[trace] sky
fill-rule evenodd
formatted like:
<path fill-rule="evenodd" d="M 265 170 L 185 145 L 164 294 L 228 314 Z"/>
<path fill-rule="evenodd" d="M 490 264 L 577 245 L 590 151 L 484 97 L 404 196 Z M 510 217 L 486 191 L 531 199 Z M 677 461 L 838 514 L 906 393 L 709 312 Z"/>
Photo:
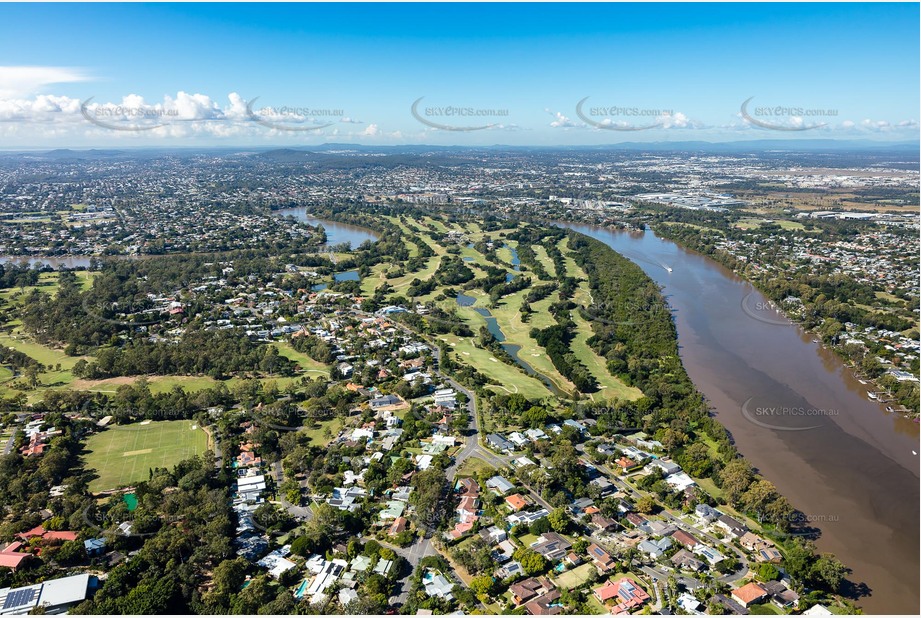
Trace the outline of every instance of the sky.
<path fill-rule="evenodd" d="M 815 139 L 914 141 L 919 140 L 919 4 L 561 4 L 121 4 L 0 4 L 0 149 L 177 146 L 307 146 L 327 143 L 469 145 L 598 145 L 631 142 Z"/>

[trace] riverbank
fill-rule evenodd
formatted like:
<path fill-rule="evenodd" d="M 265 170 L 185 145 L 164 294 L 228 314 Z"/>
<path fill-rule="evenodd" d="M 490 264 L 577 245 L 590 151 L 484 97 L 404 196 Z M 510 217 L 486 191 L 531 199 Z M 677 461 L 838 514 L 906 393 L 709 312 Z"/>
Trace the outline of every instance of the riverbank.
<path fill-rule="evenodd" d="M 825 341 L 820 330 L 821 323 L 808 326 L 801 321 L 790 310 L 786 309 L 774 298 L 769 301 L 768 306 L 750 307 L 743 298 L 742 309 L 758 320 L 772 320 L 768 312 L 780 314 L 784 321 L 797 325 L 805 332 L 816 337 L 816 341 L 839 357 L 844 364 L 849 367 L 855 378 L 867 387 L 867 398 L 882 403 L 897 403 L 897 406 L 891 406 L 889 411 L 901 414 L 910 419 L 919 419 L 919 409 L 912 410 L 909 406 L 918 404 L 915 397 L 906 398 L 903 392 L 901 401 L 891 394 L 890 387 L 880 381 L 886 374 L 873 378 L 858 371 L 856 364 L 846 356 L 842 347 Z M 754 280 L 740 270 L 738 258 L 730 253 L 713 247 L 705 252 L 701 247 L 689 244 L 679 235 L 670 232 L 670 225 L 663 228 L 653 228 L 653 232 L 687 250 L 696 252 L 722 265 L 747 282 L 765 296 L 770 298 L 770 291 L 764 287 L 764 281 Z"/>
<path fill-rule="evenodd" d="M 918 503 L 918 425 L 865 399 L 865 391 L 837 356 L 812 342 L 813 337 L 785 321 L 761 322 L 741 311 L 743 298 L 753 293 L 753 302 L 768 303 L 757 290 L 722 265 L 647 232 L 633 233 L 579 224 L 563 224 L 603 242 L 635 263 L 661 287 L 677 326 L 681 360 L 695 386 L 704 394 L 717 419 L 731 434 L 738 451 L 796 507 L 820 533 L 816 541 L 820 551 L 832 552 L 851 569 L 851 594 L 868 613 L 916 613 L 918 609 Z"/>

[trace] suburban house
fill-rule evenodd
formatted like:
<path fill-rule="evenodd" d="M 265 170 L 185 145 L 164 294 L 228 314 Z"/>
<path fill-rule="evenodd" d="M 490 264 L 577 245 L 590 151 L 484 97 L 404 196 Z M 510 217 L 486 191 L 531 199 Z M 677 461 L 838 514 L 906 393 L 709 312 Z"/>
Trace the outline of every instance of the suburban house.
<path fill-rule="evenodd" d="M 658 559 L 671 547 L 672 543 L 671 537 L 667 537 L 667 536 L 655 541 L 646 540 L 641 542 L 637 547 L 638 550 L 647 555 L 654 560 Z"/>
<path fill-rule="evenodd" d="M 614 568 L 616 562 L 610 554 L 596 544 L 594 542 L 588 546 L 587 551 L 598 571 L 602 574 Z"/>
<path fill-rule="evenodd" d="M 539 537 L 536 543 L 532 545 L 530 549 L 540 554 L 545 558 L 552 563 L 559 561 L 566 555 L 571 547 L 571 544 L 558 534 L 554 532 L 546 532 Z"/>
<path fill-rule="evenodd" d="M 723 514 L 716 521 L 716 525 L 735 537 L 742 537 L 749 529 L 743 524 L 730 516 Z"/>
<path fill-rule="evenodd" d="M 681 549 L 669 558 L 671 562 L 675 567 L 693 571 L 699 571 L 703 569 L 705 565 L 702 561 L 698 560 L 692 553 L 685 549 Z"/>
<path fill-rule="evenodd" d="M 518 606 L 556 589 L 547 577 L 538 577 L 536 578 L 530 578 L 511 585 L 509 588 L 514 604 Z"/>
<path fill-rule="evenodd" d="M 554 589 L 526 603 L 525 607 L 528 614 L 537 616 L 550 615 L 557 615 L 562 613 L 563 608 L 558 601 L 561 596 L 561 591 Z"/>
<path fill-rule="evenodd" d="M 594 596 L 603 604 L 610 600 L 615 600 L 614 605 L 611 610 L 612 614 L 628 613 L 640 607 L 650 599 L 649 595 L 631 578 L 625 577 L 616 581 L 609 581 L 593 591 Z"/>
<path fill-rule="evenodd" d="M 495 476 L 487 480 L 486 484 L 487 488 L 491 489 L 499 495 L 503 495 L 515 489 L 515 485 L 503 477 L 499 476 Z"/>
<path fill-rule="evenodd" d="M 751 582 L 743 586 L 732 591 L 731 598 L 746 608 L 751 605 L 759 602 L 767 598 L 768 594 L 764 587 L 755 582 Z"/>
<path fill-rule="evenodd" d="M 513 512 L 517 512 L 527 507 L 529 504 L 528 500 L 519 494 L 514 494 L 505 498 L 505 502 L 506 502 Z"/>
<path fill-rule="evenodd" d="M 59 614 L 66 613 L 69 608 L 80 603 L 90 597 L 99 588 L 100 583 L 97 577 L 89 574 L 81 574 L 55 579 L 47 580 L 41 583 L 15 588 L 0 588 L 0 606 L 3 614 L 20 615 L 32 613 L 37 609 L 46 614 Z"/>
<path fill-rule="evenodd" d="M 500 452 L 510 452 L 514 450 L 514 444 L 513 444 L 502 436 L 493 433 L 487 435 L 486 440 L 488 446 Z"/>
<path fill-rule="evenodd" d="M 673 532 L 671 536 L 674 540 L 680 543 L 689 549 L 693 549 L 698 543 L 697 539 L 690 534 L 682 530 L 678 530 Z"/>

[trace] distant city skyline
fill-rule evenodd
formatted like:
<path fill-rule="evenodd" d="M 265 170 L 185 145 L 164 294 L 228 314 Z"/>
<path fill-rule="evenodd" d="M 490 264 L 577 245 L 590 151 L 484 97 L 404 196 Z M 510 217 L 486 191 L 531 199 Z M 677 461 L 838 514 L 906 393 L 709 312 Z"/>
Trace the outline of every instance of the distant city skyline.
<path fill-rule="evenodd" d="M 919 6 L 915 4 L 731 4 L 335 5 L 6 5 L 0 6 L 0 19 L 11 26 L 0 41 L 0 148 L 252 146 L 306 146 L 337 142 L 371 145 L 485 145 L 584 146 L 637 142 L 821 139 L 903 142 L 919 140 Z"/>

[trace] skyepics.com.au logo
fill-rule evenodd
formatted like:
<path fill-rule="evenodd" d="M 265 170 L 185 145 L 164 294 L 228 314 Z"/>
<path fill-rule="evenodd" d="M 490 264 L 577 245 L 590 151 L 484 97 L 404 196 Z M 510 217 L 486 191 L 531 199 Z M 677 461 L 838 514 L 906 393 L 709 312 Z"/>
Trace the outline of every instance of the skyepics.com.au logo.
<path fill-rule="evenodd" d="M 841 521 L 840 516 L 836 514 L 807 514 L 797 511 L 785 518 L 785 523 L 784 530 L 776 530 L 771 533 L 771 536 L 778 539 L 790 539 L 798 537 L 803 538 L 818 538 L 821 534 L 821 526 L 829 524 L 833 524 Z"/>
<path fill-rule="evenodd" d="M 801 106 L 778 105 L 756 106 L 749 106 L 754 97 L 750 97 L 742 103 L 740 110 L 741 117 L 748 123 L 754 126 L 770 130 L 791 132 L 806 131 L 827 126 L 827 122 L 817 122 L 813 119 L 838 116 L 838 110 L 827 108 L 809 108 Z"/>
<path fill-rule="evenodd" d="M 763 323 L 780 326 L 788 326 L 802 322 L 800 315 L 803 311 L 802 303 L 798 299 L 786 301 L 778 304 L 766 299 L 752 290 L 741 299 L 740 306 L 743 312 L 748 316 Z"/>
<path fill-rule="evenodd" d="M 345 117 L 344 109 L 332 107 L 324 108 L 301 105 L 290 106 L 286 105 L 254 109 L 254 104 L 260 97 L 256 97 L 248 102 L 246 106 L 246 114 L 248 119 L 261 125 L 274 130 L 297 132 L 317 131 L 335 125 Z"/>
<path fill-rule="evenodd" d="M 411 115 L 422 124 L 436 129 L 448 131 L 478 131 L 498 127 L 501 123 L 478 124 L 472 125 L 468 124 L 462 125 L 460 121 L 474 122 L 489 118 L 507 118 L 510 110 L 502 108 L 480 108 L 469 106 L 448 105 L 444 106 L 429 106 L 419 107 L 425 97 L 420 97 L 411 105 Z"/>
<path fill-rule="evenodd" d="M 590 125 L 600 129 L 616 131 L 641 131 L 664 127 L 665 123 L 660 119 L 676 115 L 673 110 L 645 108 L 616 104 L 587 106 L 586 103 L 590 97 L 585 97 L 576 104 L 576 114 L 581 120 Z M 651 117 L 656 122 L 648 122 Z"/>
<path fill-rule="evenodd" d="M 803 431 L 820 428 L 822 424 L 815 424 L 815 420 L 826 417 L 831 417 L 839 415 L 839 410 L 835 409 L 817 408 L 806 406 L 788 406 L 772 404 L 768 405 L 758 405 L 753 396 L 742 404 L 741 411 L 744 418 L 751 423 L 762 428 L 779 431 Z"/>
<path fill-rule="evenodd" d="M 88 122 L 106 129 L 125 132 L 144 132 L 160 128 L 179 118 L 179 110 L 166 108 L 155 105 L 99 104 L 91 103 L 95 97 L 91 97 L 81 103 L 81 114 Z"/>

